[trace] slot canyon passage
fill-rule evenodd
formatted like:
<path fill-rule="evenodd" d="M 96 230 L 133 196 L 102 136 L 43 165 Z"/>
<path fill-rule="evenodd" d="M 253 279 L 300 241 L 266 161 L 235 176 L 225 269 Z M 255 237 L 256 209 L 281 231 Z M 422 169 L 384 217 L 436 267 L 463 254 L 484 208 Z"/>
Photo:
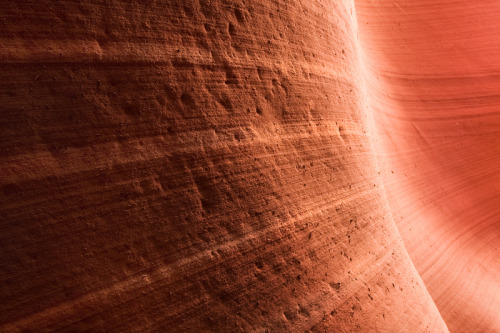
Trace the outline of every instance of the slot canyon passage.
<path fill-rule="evenodd" d="M 0 332 L 500 332 L 499 246 L 500 242 L 500 3 L 495 0 L 337 0 L 303 0 L 11 1 L 0 1 L 1 120 L 0 125 Z"/>

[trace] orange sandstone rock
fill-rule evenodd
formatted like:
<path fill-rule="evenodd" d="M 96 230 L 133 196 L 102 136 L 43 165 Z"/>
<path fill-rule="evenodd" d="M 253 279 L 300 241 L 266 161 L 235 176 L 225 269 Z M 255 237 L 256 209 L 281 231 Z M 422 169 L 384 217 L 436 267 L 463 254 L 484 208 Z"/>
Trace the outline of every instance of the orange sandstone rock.
<path fill-rule="evenodd" d="M 410 255 L 451 332 L 500 332 L 500 262 L 500 135 L 499 91 L 500 87 L 500 45 L 497 32 L 500 27 L 500 4 L 496 1 L 361 1 L 356 1 L 362 48 L 366 65 L 367 89 L 376 130 L 374 134 L 376 151 L 392 213 Z"/>
<path fill-rule="evenodd" d="M 455 133 L 434 122 L 409 128 L 383 114 L 406 116 L 409 109 L 393 99 L 398 91 L 414 94 L 418 109 L 427 104 L 422 91 L 381 79 L 384 67 L 396 71 L 398 58 L 389 59 L 383 40 L 398 37 L 387 33 L 393 26 L 384 22 L 384 8 L 360 0 L 355 11 L 353 1 L 232 1 L 41 1 L 5 1 L 0 12 L 1 37 L 0 207 L 1 224 L 0 243 L 0 331 L 211 332 L 377 332 L 448 332 L 440 313 L 455 326 L 471 316 L 473 306 L 486 315 L 473 323 L 491 329 L 495 296 L 489 305 L 476 303 L 455 315 L 442 300 L 461 301 L 473 294 L 470 285 L 454 298 L 444 288 L 460 288 L 455 280 L 436 288 L 441 278 L 459 279 L 462 275 L 445 264 L 464 270 L 468 268 L 455 263 L 457 253 L 465 253 L 473 269 L 467 276 L 492 279 L 481 293 L 494 291 L 494 237 L 485 232 L 493 228 L 494 198 L 473 211 L 465 210 L 491 197 L 457 194 L 451 202 L 436 199 L 440 206 L 429 211 L 421 195 L 438 195 L 439 183 L 465 190 L 473 183 L 474 155 L 452 154 L 451 138 L 443 148 L 429 133 Z M 455 163 L 470 155 L 472 160 L 454 172 L 436 173 L 440 178 L 414 172 L 411 162 L 434 172 L 444 153 Z M 491 150 L 495 146 L 473 135 L 476 122 L 471 123 L 467 143 L 483 142 Z M 431 290 L 430 295 L 405 248 L 395 218 L 418 269 Z M 377 26 L 359 28 L 373 11 Z M 479 214 L 485 219 L 484 225 L 463 222 Z M 448 212 L 460 222 L 451 234 L 452 220 L 443 222 Z M 390 136 L 381 130 L 384 126 L 396 132 Z M 468 203 L 460 211 L 457 197 Z M 476 91 L 492 91 L 487 83 Z M 465 247 L 456 243 L 463 232 Z M 389 156 L 392 148 L 403 158 Z M 495 128 L 483 125 L 480 134 Z M 428 278 L 437 271 L 445 275 Z M 409 133 L 408 141 L 398 131 Z M 495 165 L 493 158 L 484 170 Z M 433 262 L 442 257 L 447 263 Z"/>

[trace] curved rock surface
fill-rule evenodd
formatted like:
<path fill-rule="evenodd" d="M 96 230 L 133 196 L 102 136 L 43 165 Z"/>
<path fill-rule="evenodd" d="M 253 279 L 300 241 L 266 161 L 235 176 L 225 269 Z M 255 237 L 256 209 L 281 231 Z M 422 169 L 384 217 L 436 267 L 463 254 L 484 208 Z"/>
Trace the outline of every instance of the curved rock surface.
<path fill-rule="evenodd" d="M 356 2 L 361 42 L 366 66 L 367 84 L 375 126 L 376 150 L 392 212 L 407 249 L 448 327 L 453 332 L 500 332 L 500 220 L 500 94 L 500 41 L 497 36 L 500 25 L 500 3 L 496 1 L 379 1 L 361 0 Z"/>
<path fill-rule="evenodd" d="M 361 1 L 320 1 L 208 0 L 172 1 L 32 1 L 6 1 L 0 13 L 1 37 L 0 211 L 2 231 L 0 235 L 0 332 L 36 331 L 281 332 L 442 332 L 479 329 L 494 330 L 498 300 L 498 226 L 495 222 L 500 180 L 496 174 L 499 118 L 495 113 L 495 45 L 491 45 L 481 64 L 460 73 L 459 61 L 442 70 L 444 64 L 393 50 L 416 36 L 417 18 L 428 19 L 430 9 L 412 7 L 402 23 L 407 34 L 395 35 L 395 15 L 390 3 Z M 485 29 L 497 17 L 486 6 L 469 6 L 490 18 L 477 24 Z M 437 75 L 408 82 L 407 73 Z M 423 42 L 407 52 L 426 52 Z M 437 38 L 428 46 L 446 50 Z M 485 44 L 469 45 L 475 52 Z M 415 59 L 429 67 L 423 72 Z M 464 76 L 446 81 L 450 74 Z M 422 39 L 434 36 L 420 31 Z"/>

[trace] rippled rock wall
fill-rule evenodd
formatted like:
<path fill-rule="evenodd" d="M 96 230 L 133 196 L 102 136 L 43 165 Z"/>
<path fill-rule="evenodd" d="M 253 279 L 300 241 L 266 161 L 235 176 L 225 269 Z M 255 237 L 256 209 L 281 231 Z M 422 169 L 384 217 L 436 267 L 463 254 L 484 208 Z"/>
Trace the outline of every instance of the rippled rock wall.
<path fill-rule="evenodd" d="M 0 324 L 1 331 L 196 331 L 322 332 L 326 331 L 447 332 L 443 319 L 470 318 L 471 309 L 485 309 L 487 315 L 479 321 L 486 326 L 499 295 L 491 292 L 489 307 L 476 302 L 462 312 L 448 312 L 449 301 L 460 302 L 474 290 L 457 282 L 468 266 L 453 263 L 459 249 L 473 268 L 467 276 L 496 278 L 480 270 L 482 251 L 490 256 L 486 263 L 492 266 L 495 234 L 494 201 L 465 190 L 477 182 L 470 170 L 491 170 L 494 160 L 475 169 L 475 160 L 485 164 L 487 148 L 499 150 L 497 145 L 472 134 L 495 129 L 490 118 L 461 121 L 465 152 L 451 148 L 454 138 L 440 142 L 435 135 L 452 135 L 455 124 L 440 130 L 441 122 L 409 123 L 408 103 L 417 108 L 442 109 L 438 101 L 427 101 L 423 89 L 385 79 L 385 65 L 398 74 L 384 38 L 393 38 L 383 10 L 366 1 L 318 1 L 76 1 L 43 1 L 6 1 L 0 14 L 2 46 L 0 50 L 1 77 L 0 204 L 1 225 Z M 469 151 L 479 154 L 450 173 L 435 171 L 442 159 L 461 161 Z M 477 95 L 492 90 L 487 77 L 478 77 Z M 487 212 L 491 217 L 479 227 L 473 217 Z M 439 192 L 440 187 L 457 186 L 454 193 Z M 495 96 L 481 100 L 492 110 Z M 462 208 L 452 203 L 461 198 L 467 202 Z M 396 99 L 397 93 L 410 94 L 412 98 Z M 475 210 L 465 210 L 478 202 L 485 202 Z M 420 171 L 412 166 L 418 159 Z M 461 294 L 450 290 L 462 287 Z"/>

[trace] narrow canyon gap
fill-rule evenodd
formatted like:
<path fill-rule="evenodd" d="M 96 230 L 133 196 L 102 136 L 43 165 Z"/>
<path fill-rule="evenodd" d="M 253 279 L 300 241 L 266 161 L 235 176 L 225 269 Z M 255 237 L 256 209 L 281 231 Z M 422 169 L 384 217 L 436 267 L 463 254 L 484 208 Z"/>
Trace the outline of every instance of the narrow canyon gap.
<path fill-rule="evenodd" d="M 417 89 L 382 77 L 388 67 L 395 74 L 400 65 L 412 72 L 411 57 L 391 59 L 388 50 L 392 37 L 386 15 L 393 13 L 389 3 L 351 0 L 337 1 L 190 0 L 186 1 L 2 1 L 0 63 L 0 111 L 0 225 L 0 332 L 38 331 L 159 332 L 356 332 L 444 332 L 476 317 L 475 327 L 496 329 L 493 311 L 498 304 L 495 207 L 494 192 L 500 182 L 492 175 L 494 189 L 469 191 L 476 172 L 492 172 L 499 159 L 493 154 L 486 164 L 486 149 L 499 151 L 497 145 L 472 133 L 494 134 L 499 121 L 462 122 L 463 146 L 478 144 L 481 164 L 474 158 L 448 173 L 435 171 L 442 159 L 461 161 L 473 150 L 451 149 L 453 140 L 434 142 L 432 133 L 457 133 L 437 122 L 411 124 L 407 102 L 417 109 L 429 106 L 424 84 Z M 493 99 L 494 78 L 475 77 L 483 82 L 476 94 L 488 91 Z M 485 287 L 476 295 L 469 282 L 459 282 L 463 275 Z M 470 299 L 475 301 L 461 312 L 450 307 Z M 437 189 L 457 186 L 447 201 Z M 485 96 L 485 114 L 494 108 L 494 102 Z M 411 95 L 417 102 L 397 99 L 398 94 Z M 477 301 L 477 295 L 487 295 L 488 305 Z M 417 160 L 426 173 L 411 166 Z M 420 198 L 427 195 L 434 208 Z M 454 252 L 464 254 L 458 264 Z"/>

